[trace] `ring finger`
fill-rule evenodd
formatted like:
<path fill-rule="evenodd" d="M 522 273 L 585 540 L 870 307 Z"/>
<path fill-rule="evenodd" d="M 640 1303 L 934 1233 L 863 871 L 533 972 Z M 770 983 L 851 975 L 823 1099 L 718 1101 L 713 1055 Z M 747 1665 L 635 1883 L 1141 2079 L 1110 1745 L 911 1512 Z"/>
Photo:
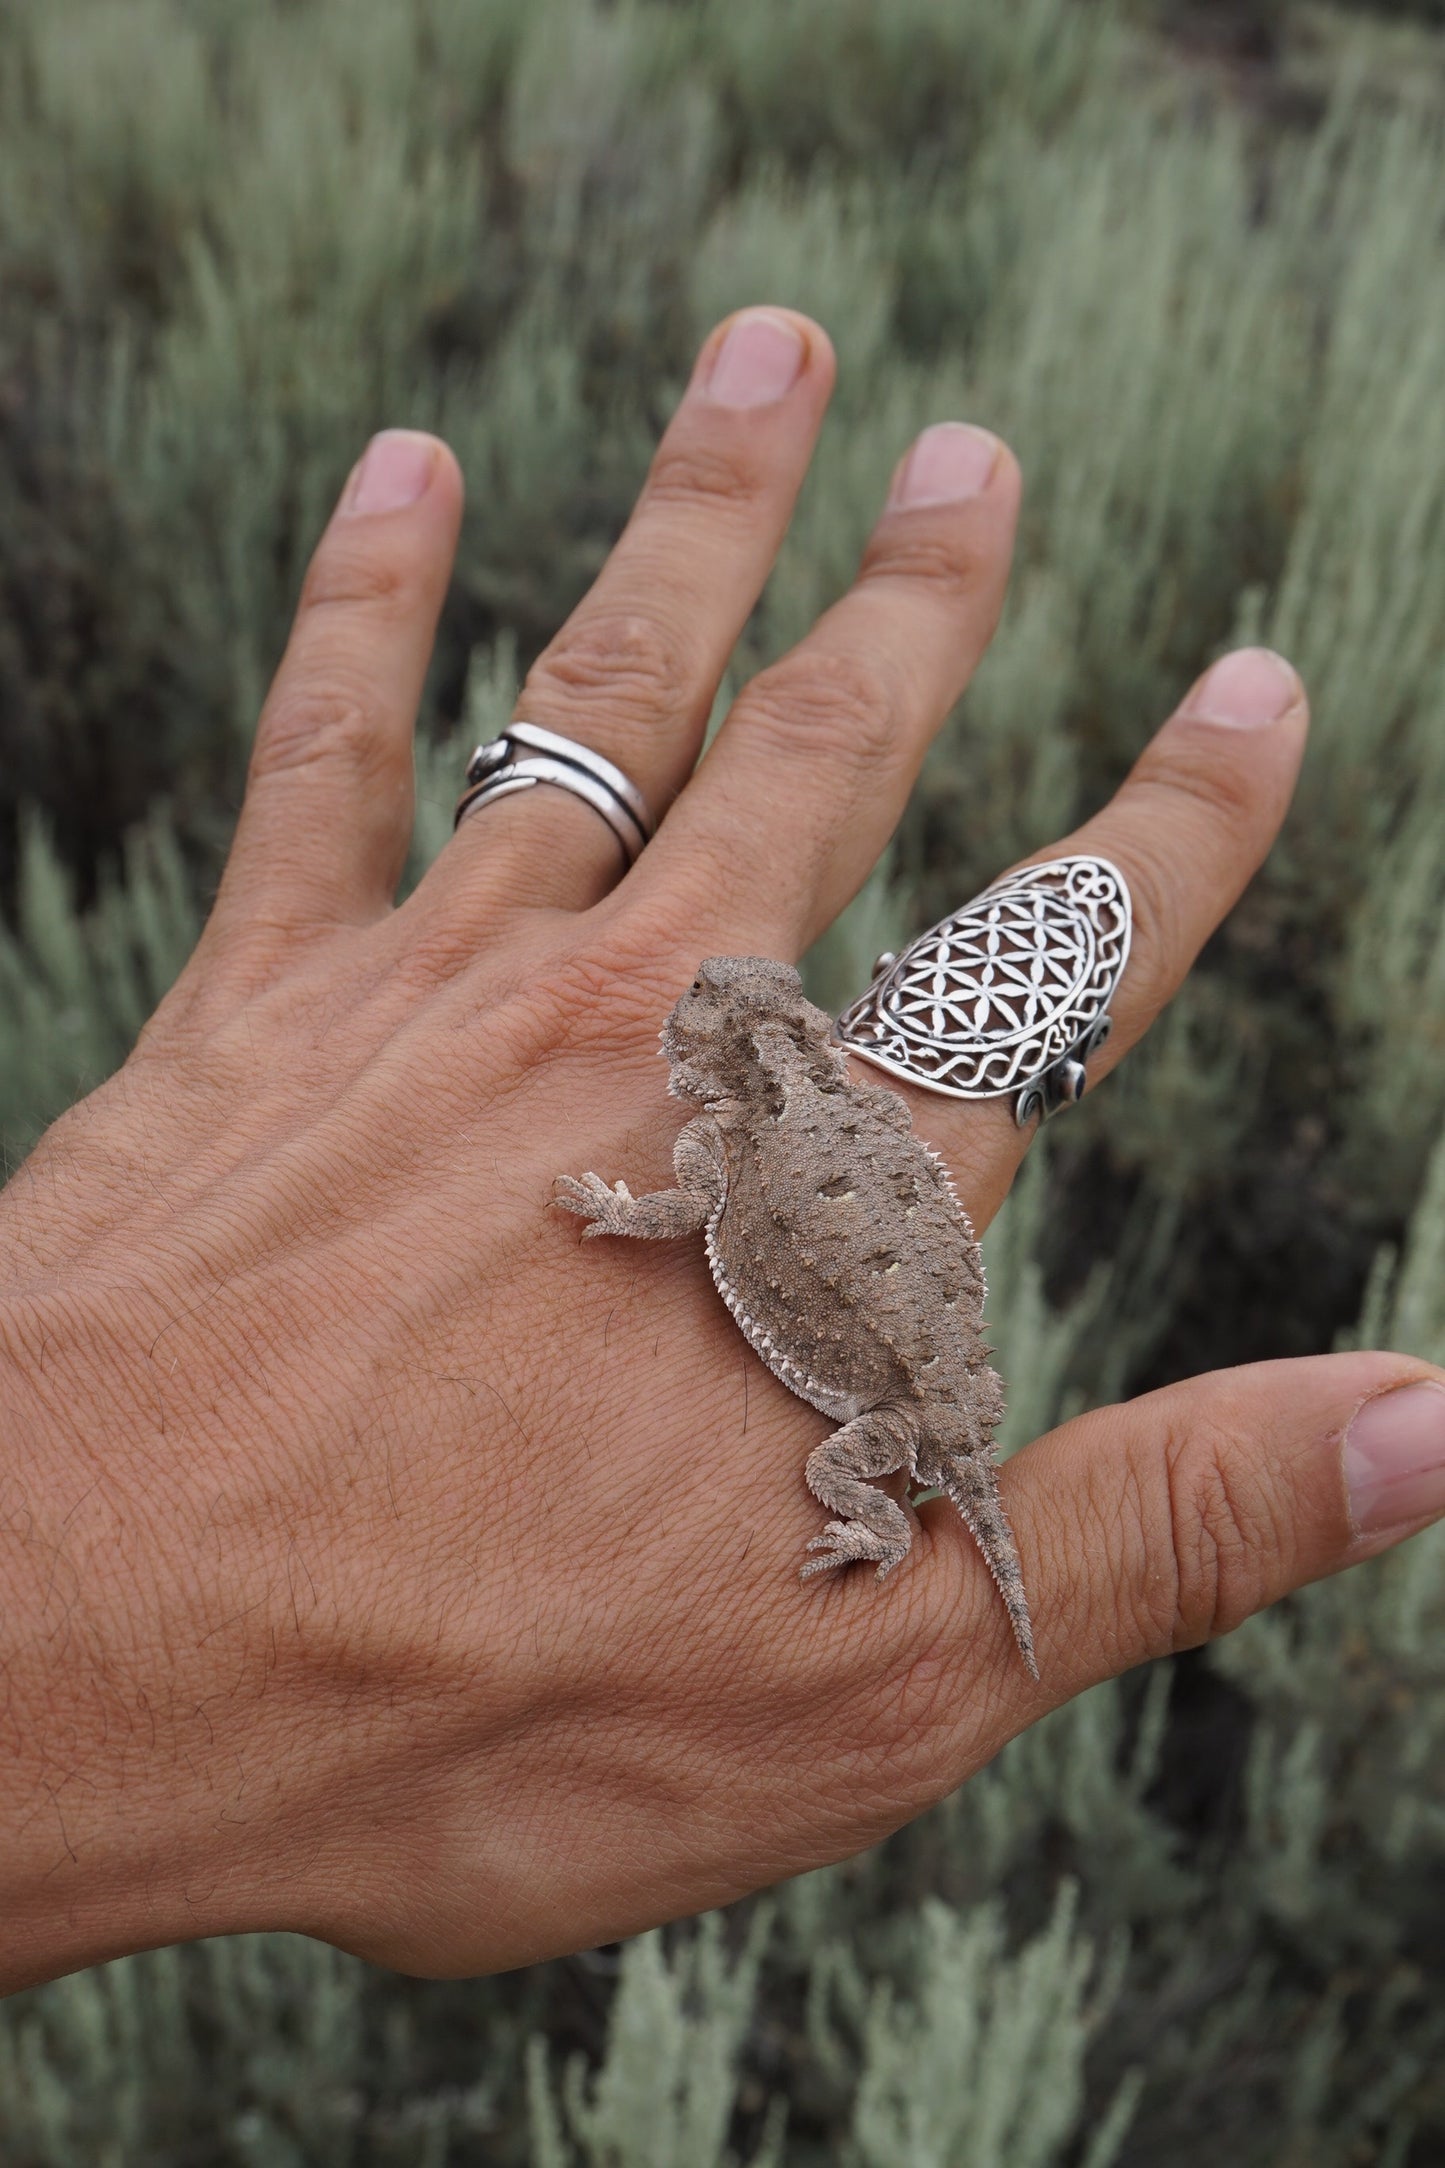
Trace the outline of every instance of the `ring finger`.
<path fill-rule="evenodd" d="M 784 309 L 752 309 L 727 320 L 705 342 L 681 405 L 662 439 L 635 511 L 592 589 L 534 665 L 518 699 L 517 716 L 599 752 L 630 776 L 657 819 L 686 779 L 696 759 L 718 684 L 771 567 L 794 506 L 832 387 L 835 363 L 826 335 L 808 319 Z M 504 797 L 465 822 L 418 892 L 415 906 L 472 925 L 498 901 L 582 907 L 613 886 L 623 865 L 617 845 L 597 813 L 562 790 L 546 788 Z"/>

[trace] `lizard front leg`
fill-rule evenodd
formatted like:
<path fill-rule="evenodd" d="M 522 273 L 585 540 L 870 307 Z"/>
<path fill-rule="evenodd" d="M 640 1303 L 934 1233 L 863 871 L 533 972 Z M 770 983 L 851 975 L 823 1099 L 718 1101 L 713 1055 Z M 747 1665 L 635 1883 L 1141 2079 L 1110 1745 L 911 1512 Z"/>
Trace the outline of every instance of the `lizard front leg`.
<path fill-rule="evenodd" d="M 912 1541 L 912 1516 L 868 1480 L 914 1466 L 917 1431 L 911 1418 L 898 1410 L 885 1409 L 861 1414 L 820 1443 L 809 1456 L 804 1473 L 810 1489 L 828 1509 L 846 1517 L 832 1522 L 806 1548 L 829 1554 L 804 1565 L 800 1575 L 805 1578 L 857 1561 L 876 1561 L 881 1580 L 906 1556 Z"/>
<path fill-rule="evenodd" d="M 592 1223 L 584 1229 L 583 1240 L 606 1234 L 656 1240 L 677 1238 L 702 1230 L 721 1207 L 727 1194 L 727 1172 L 721 1133 L 711 1116 L 700 1115 L 685 1125 L 676 1138 L 672 1154 L 678 1187 L 633 1198 L 624 1181 L 610 1186 L 596 1173 L 557 1177 L 555 1203 Z"/>

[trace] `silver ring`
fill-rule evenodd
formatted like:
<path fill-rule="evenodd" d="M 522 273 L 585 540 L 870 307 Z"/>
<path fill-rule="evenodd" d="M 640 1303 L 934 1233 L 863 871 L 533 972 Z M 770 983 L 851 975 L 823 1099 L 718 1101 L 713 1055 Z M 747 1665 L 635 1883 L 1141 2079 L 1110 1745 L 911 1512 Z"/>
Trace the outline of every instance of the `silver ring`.
<path fill-rule="evenodd" d="M 478 747 L 468 763 L 465 786 L 455 809 L 454 828 L 487 802 L 546 783 L 564 789 L 582 800 L 603 818 L 621 847 L 627 868 L 632 865 L 656 829 L 642 794 L 620 769 L 589 747 L 526 721 L 514 721 L 495 739 Z"/>
<path fill-rule="evenodd" d="M 849 1050 L 897 1077 L 949 1096 L 977 1100 L 1014 1094 L 1018 1126 L 1078 1101 L 1085 1089 L 1087 1060 L 1106 1040 L 1113 1022 L 1108 1011 L 1128 959 L 1132 925 L 1130 893 L 1121 871 L 1104 859 L 1081 855 L 1056 859 L 1007 875 L 895 954 L 880 956 L 871 985 L 836 1021 L 835 1035 Z"/>

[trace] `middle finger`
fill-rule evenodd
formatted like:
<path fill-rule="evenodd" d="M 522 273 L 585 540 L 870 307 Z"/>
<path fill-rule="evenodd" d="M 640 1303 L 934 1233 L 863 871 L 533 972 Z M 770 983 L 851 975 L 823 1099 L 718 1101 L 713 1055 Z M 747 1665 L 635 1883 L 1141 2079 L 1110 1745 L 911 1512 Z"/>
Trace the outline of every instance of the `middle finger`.
<path fill-rule="evenodd" d="M 852 587 L 794 648 L 744 688 L 701 767 L 629 884 L 640 902 L 647 894 L 728 927 L 730 944 L 780 956 L 801 953 L 858 889 L 894 830 L 929 743 L 977 666 L 997 622 L 1008 575 L 1021 489 L 1013 454 L 985 429 L 943 422 L 925 430 L 901 463 Z"/>

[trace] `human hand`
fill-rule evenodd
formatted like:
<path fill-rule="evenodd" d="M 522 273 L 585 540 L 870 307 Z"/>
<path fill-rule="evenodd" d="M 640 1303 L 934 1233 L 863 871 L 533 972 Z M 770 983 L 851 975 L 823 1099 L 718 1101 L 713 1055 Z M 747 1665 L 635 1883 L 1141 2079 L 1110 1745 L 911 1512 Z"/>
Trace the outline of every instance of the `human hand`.
<path fill-rule="evenodd" d="M 512 797 L 469 820 L 400 910 L 390 902 L 411 829 L 411 725 L 455 543 L 462 485 L 444 447 L 399 434 L 373 444 L 320 545 L 264 717 L 229 867 L 201 946 L 124 1069 L 53 1127 L 0 1200 L 5 1708 L 5 1986 L 197 1933 L 293 1927 L 406 1970 L 476 1973 L 615 1938 L 857 1850 L 949 1791 L 1046 1709 L 1138 1661 L 1204 1640 L 1296 1586 L 1387 1545 L 1445 1508 L 1445 1398 L 1427 1365 L 1383 1353 L 1322 1357 L 1200 1378 L 1064 1425 L 1001 1471 L 1034 1616 L 1041 1681 L 1028 1678 L 980 1558 L 948 1505 L 926 1506 L 912 1556 L 882 1590 L 866 1572 L 802 1588 L 796 1571 L 819 1521 L 801 1466 L 827 1425 L 771 1378 L 735 1334 L 696 1245 L 580 1248 L 575 1224 L 546 1209 L 555 1174 L 586 1165 L 664 1186 L 678 1117 L 656 1051 L 658 1025 L 705 954 L 798 955 L 858 888 L 896 822 L 927 744 L 986 646 L 1003 594 L 1020 482 L 1012 456 L 978 431 L 930 430 L 902 463 L 855 585 L 796 650 L 749 685 L 690 781 L 716 685 L 777 548 L 831 387 L 832 356 L 818 328 L 778 310 L 734 319 L 709 339 L 632 521 L 588 598 L 530 674 L 520 710 L 617 760 L 667 820 L 625 880 L 603 823 L 559 791 Z M 1143 1034 L 1266 851 L 1286 807 L 1306 732 L 1304 695 L 1285 665 L 1256 653 L 1219 664 L 1154 740 L 1113 802 L 1062 845 L 1113 859 L 1132 886 L 1137 931 L 1100 1074 Z M 1005 1195 L 1024 1146 L 1006 1106 L 912 1098 L 916 1127 L 943 1150 L 980 1231 Z"/>

